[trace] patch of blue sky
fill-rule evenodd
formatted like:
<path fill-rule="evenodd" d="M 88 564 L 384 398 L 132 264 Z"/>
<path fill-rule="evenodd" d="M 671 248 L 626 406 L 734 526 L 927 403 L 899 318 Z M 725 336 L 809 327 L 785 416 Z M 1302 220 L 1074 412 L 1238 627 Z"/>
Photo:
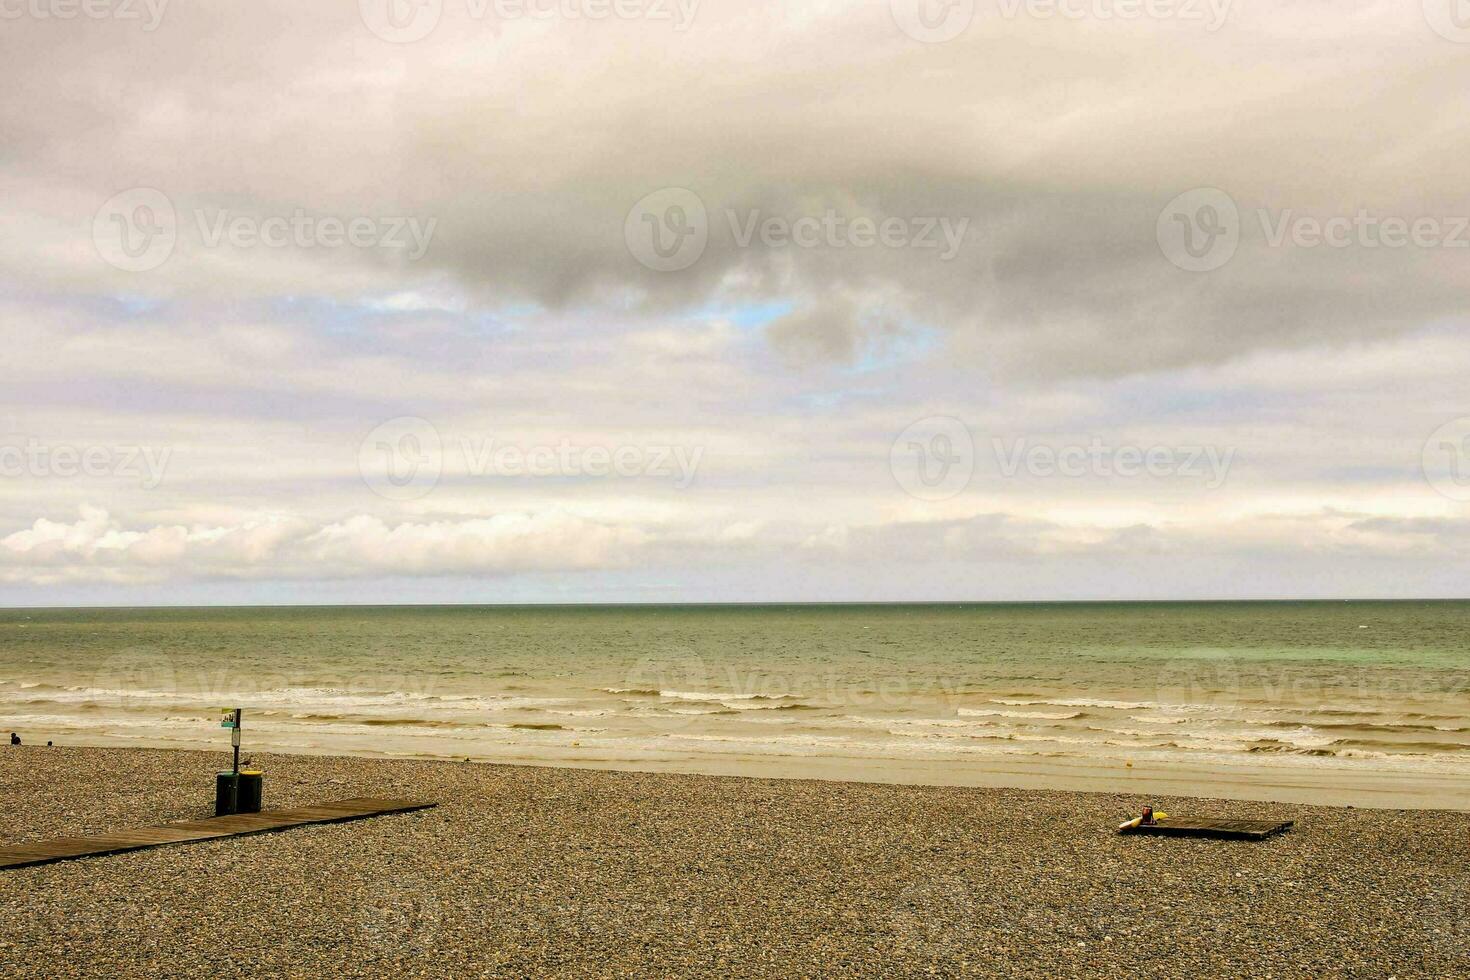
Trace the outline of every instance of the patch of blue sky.
<path fill-rule="evenodd" d="M 165 298 L 125 292 L 111 293 L 55 293 L 39 290 L 16 282 L 0 283 L 0 299 L 11 301 L 23 301 L 78 310 L 102 320 L 124 320 L 155 317 L 169 306 L 169 300 Z"/>
<path fill-rule="evenodd" d="M 377 336 L 385 320 L 399 319 L 410 316 L 440 317 L 452 320 L 467 333 L 473 335 L 501 334 L 519 329 L 515 320 L 527 313 L 516 308 L 495 310 L 487 309 L 467 309 L 455 303 L 436 303 L 406 294 L 392 294 L 344 300 L 324 295 L 307 294 L 276 297 L 267 304 L 271 312 L 284 318 L 304 322 L 328 335 L 347 336 Z"/>
<path fill-rule="evenodd" d="M 783 299 L 741 304 L 712 303 L 690 310 L 685 319 L 700 321 L 723 320 L 742 330 L 753 331 L 761 329 L 778 319 L 792 312 L 796 306 L 793 301 Z"/>
<path fill-rule="evenodd" d="M 844 369 L 847 374 L 866 375 L 885 371 L 917 360 L 927 355 L 940 346 L 943 340 L 941 332 L 933 327 L 910 324 L 896 334 L 885 336 L 867 346 L 852 363 Z"/>

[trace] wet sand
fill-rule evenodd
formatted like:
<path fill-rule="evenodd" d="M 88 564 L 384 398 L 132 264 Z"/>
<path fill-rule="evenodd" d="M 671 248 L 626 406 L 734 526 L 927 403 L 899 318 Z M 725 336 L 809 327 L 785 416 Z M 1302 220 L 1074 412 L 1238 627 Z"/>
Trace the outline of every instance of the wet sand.
<path fill-rule="evenodd" d="M 128 975 L 704 976 L 893 975 L 1192 977 L 1470 976 L 1470 813 L 1375 810 L 1044 791 L 740 778 L 331 757 L 255 756 L 266 770 L 266 806 L 301 805 L 358 795 L 412 796 L 441 802 L 431 811 L 0 872 L 0 975 L 11 977 Z M 115 830 L 211 815 L 213 770 L 226 758 L 221 753 L 29 747 L 0 750 L 0 838 L 8 843 Z M 1293 833 L 1261 843 L 1118 838 L 1111 829 L 1146 801 L 1171 812 L 1296 819 Z"/>

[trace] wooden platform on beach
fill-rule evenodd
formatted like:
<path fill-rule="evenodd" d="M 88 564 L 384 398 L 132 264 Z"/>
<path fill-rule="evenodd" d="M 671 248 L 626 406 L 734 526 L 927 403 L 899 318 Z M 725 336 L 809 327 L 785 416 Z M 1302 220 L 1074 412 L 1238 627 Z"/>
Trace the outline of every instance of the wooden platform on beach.
<path fill-rule="evenodd" d="M 243 814 L 179 822 L 91 837 L 66 837 L 0 848 L 0 869 L 27 867 L 80 858 L 106 855 L 170 845 L 278 831 L 306 825 L 337 823 L 382 815 L 415 811 L 433 807 L 436 803 L 384 798 L 352 798 L 309 807 L 267 810 L 252 814 Z"/>
<path fill-rule="evenodd" d="M 1184 818 L 1168 817 L 1152 825 L 1140 825 L 1121 829 L 1119 833 L 1164 836 L 1259 840 L 1284 832 L 1293 826 L 1294 821 L 1254 820 L 1250 819 Z"/>

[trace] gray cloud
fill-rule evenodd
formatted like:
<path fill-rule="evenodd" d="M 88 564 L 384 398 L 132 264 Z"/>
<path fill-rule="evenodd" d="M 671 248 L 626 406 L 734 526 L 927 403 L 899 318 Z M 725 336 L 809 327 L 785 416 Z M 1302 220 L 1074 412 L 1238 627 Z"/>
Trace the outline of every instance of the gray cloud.
<path fill-rule="evenodd" d="M 834 4 L 797 19 L 782 4 L 708 1 L 685 33 L 646 21 L 478 22 L 451 4 L 433 35 L 418 44 L 386 45 L 367 31 L 349 4 L 309 14 L 287 6 L 178 5 L 155 33 L 125 37 L 118 25 L 17 21 L 0 42 L 19 95 L 2 112 L 10 143 L 1 167 L 27 247 L 7 250 L 6 264 L 89 288 L 220 295 L 300 290 L 349 293 L 387 284 L 418 285 L 444 274 L 478 302 L 677 308 L 718 301 L 790 300 L 798 312 L 769 333 L 773 344 L 799 359 L 852 360 L 875 319 L 943 330 L 959 355 L 1039 376 L 1108 375 L 1226 359 L 1247 350 L 1384 336 L 1462 312 L 1465 254 L 1448 249 L 1271 247 L 1259 215 L 1451 217 L 1466 211 L 1459 180 L 1464 138 L 1443 117 L 1443 101 L 1470 81 L 1470 62 L 1402 4 L 1303 4 L 1288 10 L 1240 11 L 1217 33 L 1180 25 L 1097 25 L 1001 18 L 985 7 L 973 28 L 948 44 L 918 45 L 895 28 L 884 4 Z M 134 184 L 161 188 L 182 214 L 227 207 L 244 214 L 413 215 L 439 222 L 427 255 L 415 264 L 371 250 L 233 254 L 183 237 L 171 262 L 151 275 L 112 275 L 79 239 L 101 200 Z M 968 220 L 965 246 L 949 262 L 918 248 L 740 246 L 730 226 L 756 214 L 793 220 L 833 212 L 844 218 Z M 709 247 L 691 268 L 665 274 L 640 267 L 623 244 L 623 220 L 638 198 L 665 185 L 691 188 L 709 209 Z M 1231 263 L 1210 274 L 1183 272 L 1164 259 L 1154 235 L 1160 209 L 1193 187 L 1225 188 L 1242 212 L 1242 244 Z"/>

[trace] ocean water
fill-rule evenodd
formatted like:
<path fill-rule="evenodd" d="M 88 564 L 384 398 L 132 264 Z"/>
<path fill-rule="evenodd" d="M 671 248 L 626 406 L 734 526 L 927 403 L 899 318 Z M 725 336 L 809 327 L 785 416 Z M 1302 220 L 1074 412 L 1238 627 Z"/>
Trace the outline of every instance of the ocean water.
<path fill-rule="evenodd" d="M 243 707 L 245 752 L 273 751 L 415 756 L 491 761 L 946 783 L 1027 785 L 1347 802 L 1366 805 L 1470 808 L 1470 602 L 1351 602 L 752 606 L 526 607 L 325 607 L 186 609 L 0 610 L 0 726 L 36 743 L 229 748 L 217 708 Z"/>

